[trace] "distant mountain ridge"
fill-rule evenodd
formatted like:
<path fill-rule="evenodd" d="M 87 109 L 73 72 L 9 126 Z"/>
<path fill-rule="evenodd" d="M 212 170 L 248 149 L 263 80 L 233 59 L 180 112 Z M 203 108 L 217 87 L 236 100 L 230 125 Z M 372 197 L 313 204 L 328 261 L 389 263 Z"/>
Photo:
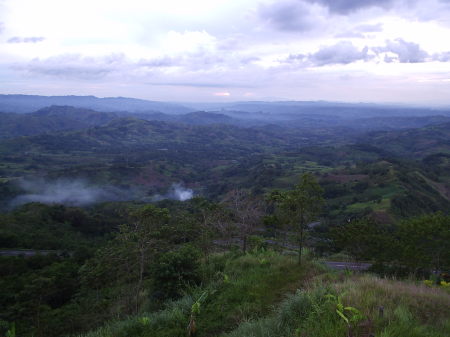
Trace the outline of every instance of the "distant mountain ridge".
<path fill-rule="evenodd" d="M 93 96 L 78 96 L 74 95 L 62 96 L 47 96 L 14 94 L 0 95 L 0 111 L 4 112 L 27 113 L 33 112 L 45 107 L 54 105 L 63 106 L 71 106 L 105 112 L 155 113 L 178 114 L 184 114 L 197 111 L 218 112 L 229 116 L 232 112 L 257 113 L 272 117 L 283 115 L 301 115 L 308 114 L 334 116 L 350 119 L 395 116 L 424 116 L 437 115 L 450 116 L 450 108 L 445 109 L 412 107 L 365 103 L 347 103 L 320 101 L 279 101 L 275 102 L 255 101 L 219 103 L 173 103 L 122 97 L 109 97 L 101 98 Z"/>
<path fill-rule="evenodd" d="M 151 113 L 129 114 L 135 117 L 145 120 L 152 121 L 161 121 L 179 123 L 191 125 L 200 125 L 221 124 L 225 124 L 241 126 L 254 125 L 261 124 L 256 121 L 248 122 L 242 119 L 236 118 L 232 116 L 218 112 L 195 111 L 184 114 L 175 115 L 171 115 L 162 113 Z"/>
<path fill-rule="evenodd" d="M 346 118 L 336 115 L 329 115 L 317 113 L 307 113 L 293 114 L 287 113 L 273 114 L 261 112 L 223 111 L 199 111 L 177 114 L 171 114 L 160 112 L 104 112 L 91 109 L 68 106 L 52 105 L 31 113 L 0 113 L 0 139 L 29 136 L 60 131 L 80 130 L 92 127 L 105 125 L 115 119 L 131 117 L 148 121 L 155 121 L 196 126 L 219 125 L 229 125 L 247 128 L 252 127 L 259 127 L 268 130 L 276 126 L 281 133 L 283 129 L 291 132 L 307 132 L 314 129 L 327 129 L 344 128 L 351 129 L 355 132 L 380 131 L 395 130 L 426 127 L 432 125 L 438 125 L 450 122 L 450 117 L 441 115 L 435 116 L 431 115 L 418 117 L 410 116 L 397 117 L 393 116 L 358 118 Z"/>
<path fill-rule="evenodd" d="M 257 152 L 265 146 L 287 148 L 331 142 L 335 144 L 342 143 L 366 144 L 400 156 L 415 156 L 422 157 L 437 152 L 450 153 L 450 123 L 446 117 L 413 118 L 410 124 L 438 123 L 416 128 L 402 128 L 401 123 L 408 125 L 408 120 L 397 119 L 397 128 L 385 131 L 357 130 L 338 126 L 317 128 L 287 128 L 282 125 L 266 125 L 251 127 L 238 127 L 234 124 L 237 120 L 225 115 L 201 112 L 175 116 L 162 114 L 146 115 L 146 121 L 138 115 L 107 113 L 69 107 L 54 106 L 40 110 L 31 114 L 0 114 L 0 138 L 14 138 L 14 131 L 19 136 L 34 136 L 26 139 L 10 139 L 9 145 L 15 144 L 32 145 L 70 150 L 83 149 L 87 150 L 109 148 L 136 148 L 151 146 L 166 148 L 183 144 L 189 147 L 202 147 L 210 145 L 233 146 L 252 148 Z M 4 136 L 9 132 L 9 137 Z M 369 118 L 366 122 L 371 123 Z"/>
<path fill-rule="evenodd" d="M 83 150 L 102 151 L 106 149 L 138 149 L 152 146 L 158 148 L 176 148 L 182 144 L 189 149 L 197 148 L 202 149 L 217 146 L 226 146 L 254 148 L 257 153 L 263 146 L 275 144 L 281 146 L 285 144 L 286 140 L 277 138 L 269 132 L 262 130 L 241 128 L 230 125 L 192 125 L 155 120 L 147 121 L 132 116 L 112 119 L 109 123 L 98 127 L 75 130 L 64 130 L 27 137 L 12 139 L 0 143 L 0 153 L 4 144 L 4 151 L 36 147 L 44 151 L 57 149 L 68 151 Z"/>
<path fill-rule="evenodd" d="M 247 102 L 231 104 L 222 108 L 225 110 L 244 111 L 249 113 L 262 112 L 270 114 L 316 114 L 332 116 L 337 116 L 343 118 L 355 119 L 362 118 L 383 117 L 420 116 L 441 115 L 450 116 L 450 109 L 438 109 L 381 105 L 373 104 L 332 103 L 330 102 L 297 102 Z"/>
<path fill-rule="evenodd" d="M 4 113 L 0 112 L 0 139 L 11 138 L 23 136 L 29 136 L 60 131 L 65 131 L 86 129 L 95 126 L 101 126 L 106 124 L 117 118 L 125 118 L 129 117 L 136 118 L 148 121 L 159 121 L 191 125 L 201 125 L 222 124 L 246 126 L 248 123 L 223 114 L 214 113 L 199 111 L 176 115 L 158 112 L 146 113 L 112 112 L 102 112 L 84 108 L 80 108 L 68 106 L 55 106 L 46 107 L 31 113 Z"/>
<path fill-rule="evenodd" d="M 45 107 L 54 105 L 63 106 L 70 106 L 95 110 L 103 112 L 160 112 L 172 114 L 185 113 L 195 111 L 195 109 L 185 107 L 181 105 L 169 103 L 144 100 L 132 98 L 118 97 L 99 98 L 94 96 L 50 96 L 28 95 L 0 95 L 0 111 L 4 112 L 27 113 L 33 112 Z"/>
<path fill-rule="evenodd" d="M 10 138 L 24 136 L 31 136 L 45 133 L 61 131 L 77 130 L 105 124 L 118 117 L 115 113 L 100 112 L 88 109 L 78 108 L 67 106 L 53 106 L 44 108 L 32 113 L 23 114 L 11 113 L 0 113 L 0 139 L 5 138 Z"/>

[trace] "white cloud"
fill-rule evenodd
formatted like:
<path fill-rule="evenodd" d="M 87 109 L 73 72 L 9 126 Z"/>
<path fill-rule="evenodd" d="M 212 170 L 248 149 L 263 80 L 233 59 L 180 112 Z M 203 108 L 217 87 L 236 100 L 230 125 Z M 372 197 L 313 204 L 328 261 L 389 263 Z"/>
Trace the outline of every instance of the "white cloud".
<path fill-rule="evenodd" d="M 36 58 L 25 64 L 18 64 L 14 66 L 14 68 L 29 75 L 33 75 L 34 74 L 59 78 L 64 79 L 74 79 L 97 80 L 115 71 L 123 70 L 123 65 L 125 65 L 125 57 L 121 54 L 114 54 L 99 58 L 86 57 L 76 54 L 65 54 L 44 59 Z"/>
<path fill-rule="evenodd" d="M 309 58 L 315 65 L 321 66 L 331 64 L 347 64 L 359 61 L 365 61 L 371 57 L 368 54 L 368 47 L 366 47 L 359 49 L 352 44 L 351 42 L 347 41 L 342 41 L 334 45 L 321 48 L 320 50 L 310 56 Z"/>
<path fill-rule="evenodd" d="M 403 39 L 397 39 L 393 41 L 390 40 L 386 41 L 386 46 L 377 48 L 374 49 L 379 53 L 384 53 L 384 60 L 389 63 L 396 61 L 402 63 L 418 63 L 425 62 L 429 56 L 427 52 L 421 49 L 418 43 L 404 41 Z"/>
<path fill-rule="evenodd" d="M 214 93 L 232 91 L 233 99 L 245 98 L 251 87 L 252 98 L 272 96 L 303 99 L 336 99 L 347 95 L 328 89 L 338 84 L 350 91 L 349 84 L 358 86 L 358 95 L 363 99 L 369 98 L 383 100 L 392 94 L 382 91 L 372 96 L 369 91 L 378 85 L 387 87 L 396 82 L 394 76 L 409 78 L 420 69 L 422 87 L 434 88 L 436 76 L 448 71 L 450 44 L 450 26 L 445 18 L 450 16 L 449 1 L 386 0 L 382 1 L 330 0 L 193 0 L 189 2 L 178 0 L 155 1 L 81 0 L 77 1 L 31 0 L 5 0 L 0 5 L 0 65 L 1 72 L 0 91 L 34 92 L 44 94 L 81 92 L 97 95 L 128 95 L 151 99 L 192 100 L 224 99 Z M 420 98 L 415 79 L 395 87 L 403 92 L 409 88 Z"/>
<path fill-rule="evenodd" d="M 163 44 L 163 50 L 168 53 L 193 53 L 197 52 L 210 51 L 216 49 L 217 39 L 205 31 L 187 31 L 181 32 L 173 31 L 169 31 L 164 39 Z"/>
<path fill-rule="evenodd" d="M 283 0 L 272 3 L 262 5 L 259 10 L 259 13 L 262 19 L 275 28 L 286 31 L 306 31 L 311 30 L 318 26 L 322 25 L 324 22 L 324 17 L 326 13 L 319 7 L 306 2 L 295 0 Z"/>
<path fill-rule="evenodd" d="M 316 2 L 328 7 L 331 12 L 341 14 L 347 14 L 356 11 L 372 7 L 388 8 L 392 6 L 395 0 L 310 0 L 308 1 Z"/>
<path fill-rule="evenodd" d="M 16 36 L 11 38 L 6 42 L 11 43 L 36 43 L 44 41 L 46 39 L 43 37 L 20 37 Z"/>

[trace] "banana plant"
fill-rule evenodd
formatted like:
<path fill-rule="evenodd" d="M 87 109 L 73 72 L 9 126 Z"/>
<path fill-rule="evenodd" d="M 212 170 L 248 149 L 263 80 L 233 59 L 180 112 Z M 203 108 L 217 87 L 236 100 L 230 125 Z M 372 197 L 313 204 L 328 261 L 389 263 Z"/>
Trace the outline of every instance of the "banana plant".
<path fill-rule="evenodd" d="M 205 300 L 209 293 L 205 292 L 193 303 L 193 304 L 191 308 L 191 313 L 189 323 L 187 327 L 188 335 L 190 337 L 191 337 L 195 336 L 197 332 L 196 319 L 199 314 L 201 309 L 201 305 Z"/>
<path fill-rule="evenodd" d="M 11 327 L 6 333 L 5 337 L 16 337 L 16 333 L 15 324 L 14 322 Z"/>
<path fill-rule="evenodd" d="M 352 327 L 355 327 L 358 323 L 364 319 L 364 315 L 357 309 L 353 307 L 349 306 L 344 306 L 342 302 L 342 295 L 335 296 L 331 294 L 327 294 L 326 297 L 329 301 L 333 302 L 336 306 L 335 310 L 338 315 L 346 324 L 350 333 Z"/>

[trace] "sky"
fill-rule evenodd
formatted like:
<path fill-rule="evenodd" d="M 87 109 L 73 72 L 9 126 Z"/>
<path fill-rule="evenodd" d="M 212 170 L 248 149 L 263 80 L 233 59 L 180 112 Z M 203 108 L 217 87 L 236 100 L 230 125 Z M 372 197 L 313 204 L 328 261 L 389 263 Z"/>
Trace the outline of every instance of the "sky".
<path fill-rule="evenodd" d="M 10 94 L 124 96 L 163 101 L 192 102 L 217 102 L 263 100 L 318 100 L 356 102 L 401 103 L 420 105 L 450 105 L 450 0 L 171 0 L 0 0 L 0 94 Z"/>

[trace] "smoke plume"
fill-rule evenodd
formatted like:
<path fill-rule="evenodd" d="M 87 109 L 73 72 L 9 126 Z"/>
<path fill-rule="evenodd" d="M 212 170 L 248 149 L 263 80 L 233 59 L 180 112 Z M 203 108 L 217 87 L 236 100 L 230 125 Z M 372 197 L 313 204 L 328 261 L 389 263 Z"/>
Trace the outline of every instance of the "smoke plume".
<path fill-rule="evenodd" d="M 85 180 L 71 180 L 61 179 L 54 181 L 47 181 L 40 179 L 38 180 L 23 180 L 18 184 L 23 189 L 25 193 L 15 198 L 11 203 L 13 207 L 32 202 L 38 202 L 46 204 L 63 204 L 69 206 L 85 206 L 99 202 L 112 201 L 119 201 L 129 199 L 130 193 L 124 190 L 110 186 L 105 186 L 101 187 L 89 185 Z"/>
<path fill-rule="evenodd" d="M 178 183 L 173 183 L 175 184 L 172 184 L 168 192 L 164 195 L 156 194 L 158 195 L 153 196 L 152 200 L 155 201 L 159 201 L 165 199 L 169 199 L 181 201 L 185 201 L 191 199 L 194 195 L 193 189 L 185 188 L 180 184 Z"/>

